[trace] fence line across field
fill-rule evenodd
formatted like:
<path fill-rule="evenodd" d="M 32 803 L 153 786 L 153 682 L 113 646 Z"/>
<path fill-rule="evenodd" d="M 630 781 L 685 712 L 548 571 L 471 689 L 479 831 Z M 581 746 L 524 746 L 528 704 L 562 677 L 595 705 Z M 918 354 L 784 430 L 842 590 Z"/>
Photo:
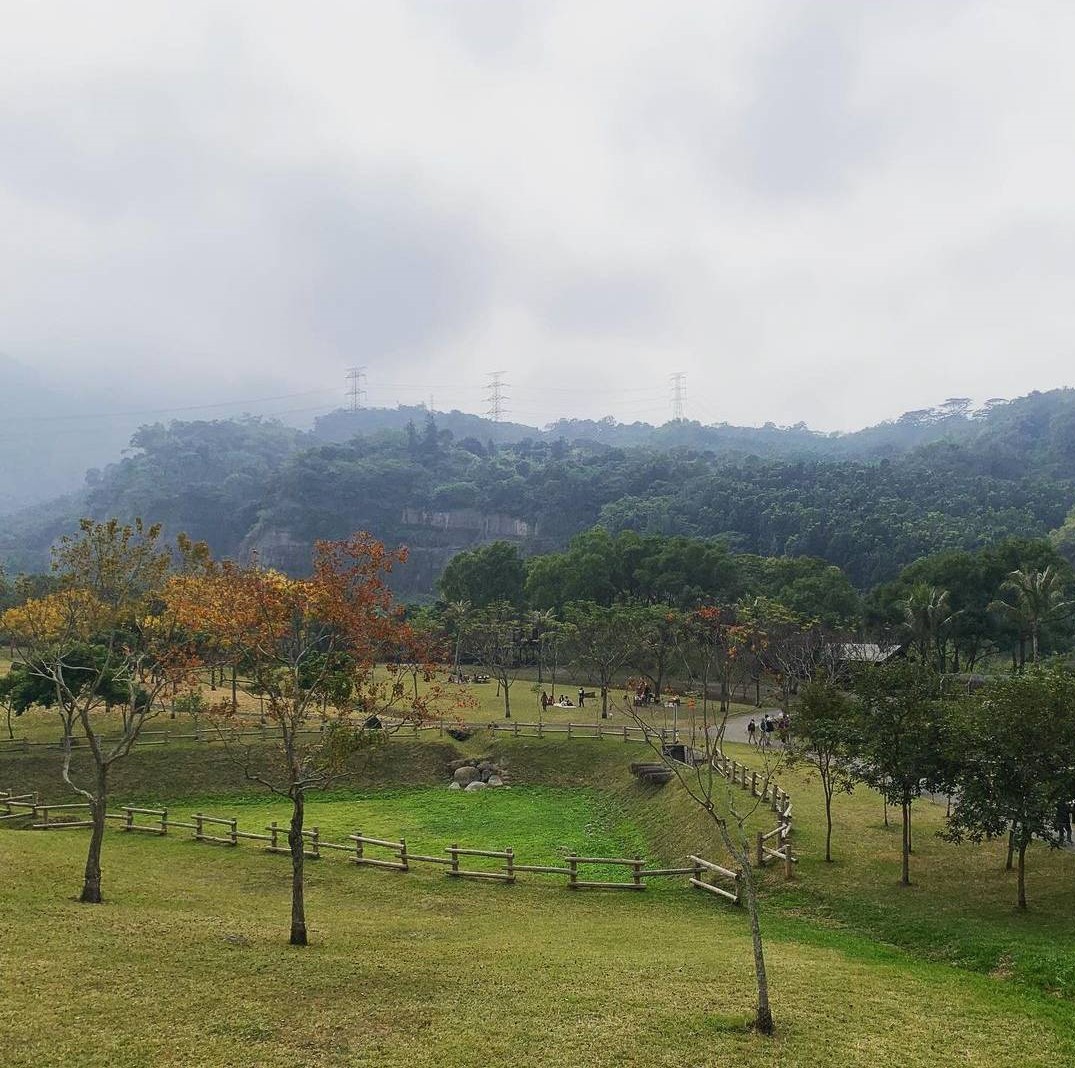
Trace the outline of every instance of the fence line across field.
<path fill-rule="evenodd" d="M 435 731 L 442 737 L 456 729 L 476 733 L 483 731 L 515 737 L 544 737 L 548 735 L 563 735 L 569 740 L 584 739 L 609 739 L 642 742 L 655 738 L 665 744 L 678 742 L 685 732 L 672 728 L 652 728 L 628 725 L 614 725 L 603 721 L 582 723 L 496 722 L 471 723 L 444 719 L 434 723 L 413 723 L 400 726 L 386 720 L 389 726 L 383 737 L 417 737 L 426 732 Z M 272 724 L 245 724 L 254 729 L 233 729 L 218 731 L 214 727 L 178 732 L 166 730 L 140 732 L 136 744 L 140 746 L 165 745 L 175 742 L 218 743 L 225 741 L 238 742 L 254 739 L 268 741 L 273 735 Z M 63 748 L 63 740 L 33 741 L 24 738 L 0 740 L 0 754 L 29 753 L 34 750 L 59 750 Z M 331 721 L 325 720 L 315 726 L 295 732 L 299 736 L 319 736 Z M 104 746 L 121 740 L 119 735 L 101 735 L 99 740 Z M 85 747 L 76 741 L 72 748 L 77 751 Z M 377 728 L 367 728 L 371 733 Z"/>
<path fill-rule="evenodd" d="M 358 834 L 348 834 L 350 844 L 324 841 L 317 826 L 303 831 L 304 856 L 320 860 L 323 850 L 344 852 L 352 864 L 407 873 L 422 864 L 445 866 L 448 878 L 515 884 L 519 874 L 567 876 L 566 889 L 646 890 L 648 879 L 686 876 L 688 885 L 711 892 L 734 904 L 739 904 L 739 873 L 693 854 L 687 858 L 688 865 L 677 867 L 648 867 L 644 857 L 595 857 L 566 854 L 561 864 L 519 864 L 514 848 L 488 849 L 460 846 L 457 842 L 444 848 L 445 857 L 410 852 L 405 839 L 389 840 Z M 119 812 L 106 813 L 106 821 L 118 824 L 120 832 L 145 832 L 161 838 L 174 829 L 193 830 L 192 841 L 235 848 L 243 841 L 262 842 L 267 853 L 289 854 L 288 830 L 274 821 L 261 833 L 240 830 L 237 818 L 215 816 L 199 812 L 187 820 L 175 819 L 167 810 L 123 806 Z M 92 827 L 89 803 L 44 804 L 31 795 L 0 794 L 0 805 L 14 818 L 30 819 L 30 829 L 43 831 Z M 626 869 L 625 880 L 582 877 L 586 867 Z M 381 855 L 368 855 L 372 849 Z"/>
<path fill-rule="evenodd" d="M 794 864 L 798 863 L 798 857 L 794 855 L 791 844 L 793 802 L 790 795 L 764 774 L 759 777 L 757 770 L 728 757 L 721 751 L 712 760 L 713 769 L 727 779 L 730 784 L 737 786 L 770 807 L 778 818 L 778 826 L 767 832 L 757 832 L 755 840 L 755 865 L 761 869 L 771 860 L 783 860 L 785 879 L 793 879 Z M 775 838 L 777 842 L 777 848 L 765 844 Z"/>

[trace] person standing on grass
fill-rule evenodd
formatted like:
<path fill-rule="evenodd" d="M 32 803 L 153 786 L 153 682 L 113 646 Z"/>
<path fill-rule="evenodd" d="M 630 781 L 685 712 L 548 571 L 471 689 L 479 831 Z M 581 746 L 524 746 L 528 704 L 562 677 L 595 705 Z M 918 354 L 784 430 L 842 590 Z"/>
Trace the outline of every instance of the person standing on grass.
<path fill-rule="evenodd" d="M 540 705 L 543 714 L 546 711 L 549 705 L 550 701 L 549 697 L 546 691 L 542 689 L 540 697 Z"/>
<path fill-rule="evenodd" d="M 1071 808 L 1069 802 L 1061 802 L 1057 807 L 1057 830 L 1061 843 L 1072 843 L 1072 833 Z"/>
<path fill-rule="evenodd" d="M 749 745 L 753 745 L 757 744 L 756 734 L 757 730 L 757 724 L 752 716 L 747 726 L 748 742 Z"/>
<path fill-rule="evenodd" d="M 586 694 L 584 688 L 580 687 L 578 691 L 578 707 L 580 708 L 584 707 Z"/>

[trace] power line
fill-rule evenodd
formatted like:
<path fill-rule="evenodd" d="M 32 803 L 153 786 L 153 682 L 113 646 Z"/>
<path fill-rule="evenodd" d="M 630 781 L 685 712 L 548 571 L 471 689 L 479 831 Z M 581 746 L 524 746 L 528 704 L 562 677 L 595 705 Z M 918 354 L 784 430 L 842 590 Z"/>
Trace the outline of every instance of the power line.
<path fill-rule="evenodd" d="M 121 411 L 89 413 L 69 413 L 61 415 L 5 415 L 5 422 L 65 422 L 92 419 L 109 419 L 158 415 L 217 409 L 252 404 L 269 403 L 277 401 L 337 392 L 333 389 L 317 389 L 272 396 L 157 409 L 141 409 Z"/>

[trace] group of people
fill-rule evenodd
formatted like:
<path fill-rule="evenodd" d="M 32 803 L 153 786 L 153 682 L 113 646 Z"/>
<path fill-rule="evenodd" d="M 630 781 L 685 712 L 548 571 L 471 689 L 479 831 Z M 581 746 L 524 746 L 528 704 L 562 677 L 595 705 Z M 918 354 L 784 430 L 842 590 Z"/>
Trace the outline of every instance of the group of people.
<path fill-rule="evenodd" d="M 542 711 L 546 711 L 549 707 L 566 708 L 572 708 L 576 706 L 567 695 L 562 693 L 558 699 L 553 700 L 545 690 L 542 690 L 540 697 L 540 703 Z M 579 705 L 582 706 L 584 701 L 584 691 L 580 688 L 579 695 Z"/>
<path fill-rule="evenodd" d="M 752 717 L 747 726 L 747 736 L 748 744 L 755 745 L 761 748 L 771 748 L 774 732 L 783 744 L 787 742 L 790 726 L 790 722 L 786 712 L 781 712 L 779 718 L 774 719 L 767 712 L 762 715 L 760 723 Z"/>

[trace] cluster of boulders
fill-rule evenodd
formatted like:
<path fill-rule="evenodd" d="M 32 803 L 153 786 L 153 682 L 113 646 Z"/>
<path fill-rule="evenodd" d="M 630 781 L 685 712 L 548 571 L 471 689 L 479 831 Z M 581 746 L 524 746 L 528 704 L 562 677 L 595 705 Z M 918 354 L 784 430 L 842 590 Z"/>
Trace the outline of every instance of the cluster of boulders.
<path fill-rule="evenodd" d="M 505 775 L 502 764 L 494 763 L 490 757 L 477 757 L 454 761 L 448 766 L 452 773 L 452 779 L 448 789 L 474 792 L 490 787 L 505 787 Z"/>

